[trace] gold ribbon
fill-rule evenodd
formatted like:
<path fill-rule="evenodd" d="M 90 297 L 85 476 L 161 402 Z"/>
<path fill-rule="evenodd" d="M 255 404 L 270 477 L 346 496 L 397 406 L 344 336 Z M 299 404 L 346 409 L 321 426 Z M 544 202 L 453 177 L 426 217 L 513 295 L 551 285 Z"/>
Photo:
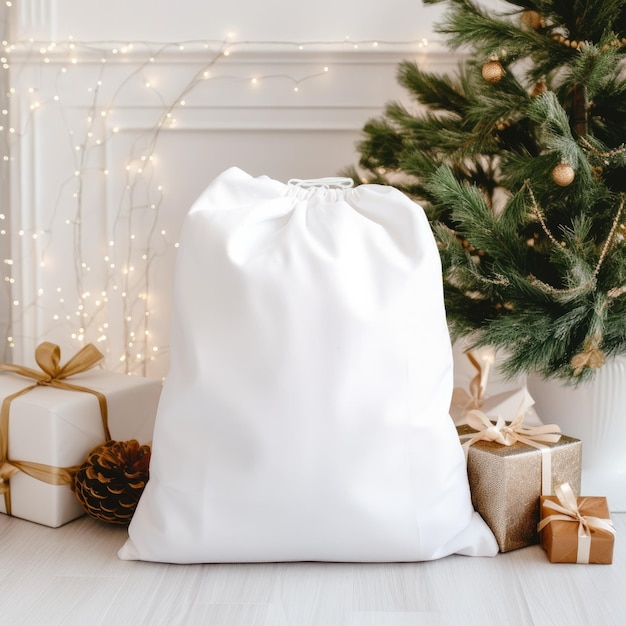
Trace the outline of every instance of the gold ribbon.
<path fill-rule="evenodd" d="M 578 542 L 576 563 L 589 563 L 591 544 L 591 529 L 605 530 L 614 535 L 616 531 L 611 520 L 582 514 L 576 498 L 568 482 L 555 486 L 555 494 L 559 502 L 558 503 L 547 500 L 543 502 L 543 506 L 557 512 L 541 520 L 536 530 L 540 531 L 554 521 L 578 522 Z"/>
<path fill-rule="evenodd" d="M 483 403 L 483 397 L 486 389 L 490 366 L 494 363 L 494 358 L 493 354 L 487 354 L 483 356 L 485 367 L 483 368 L 471 351 L 466 353 L 467 357 L 477 371 L 477 373 L 471 380 L 469 384 L 469 393 L 464 388 L 458 387 L 453 390 L 452 399 L 452 404 L 461 407 L 464 414 L 473 409 L 479 409 Z"/>
<path fill-rule="evenodd" d="M 517 442 L 524 443 L 539 448 L 542 443 L 557 443 L 561 436 L 560 427 L 555 424 L 550 424 L 531 427 L 523 426 L 524 412 L 520 410 L 511 423 L 507 424 L 502 416 L 498 416 L 495 425 L 486 414 L 479 410 L 475 409 L 468 413 L 467 420 L 468 425 L 476 431 L 476 435 L 463 435 L 462 438 L 471 438 L 463 446 L 465 450 L 478 441 L 491 441 L 501 445 L 510 446 Z"/>
<path fill-rule="evenodd" d="M 96 365 L 104 356 L 93 344 L 86 345 L 64 365 L 60 365 L 60 349 L 58 345 L 48 342 L 44 342 L 36 348 L 35 359 L 41 371 L 22 366 L 10 364 L 0 364 L 0 372 L 10 372 L 35 380 L 35 384 L 29 386 L 4 398 L 0 410 L 0 495 L 4 495 L 6 513 L 11 515 L 10 479 L 16 472 L 21 471 L 37 479 L 54 485 L 71 484 L 77 467 L 61 468 L 38 463 L 8 459 L 8 449 L 9 419 L 11 401 L 39 386 L 50 386 L 56 388 L 90 393 L 98 399 L 104 434 L 107 441 L 111 439 L 108 423 L 108 415 L 106 397 L 102 393 L 92 389 L 67 382 L 66 378 L 87 370 Z"/>
<path fill-rule="evenodd" d="M 502 416 L 498 416 L 494 424 L 483 411 L 475 409 L 469 412 L 467 416 L 467 424 L 477 432 L 475 435 L 470 434 L 460 436 L 461 440 L 468 439 L 463 445 L 464 453 L 468 455 L 469 447 L 479 441 L 489 441 L 506 446 L 511 446 L 518 442 L 528 445 L 540 450 L 542 457 L 542 483 L 541 490 L 542 494 L 547 495 L 551 493 L 551 461 L 550 450 L 545 444 L 558 442 L 561 436 L 560 427 L 555 424 L 550 424 L 532 427 L 524 426 L 524 410 L 522 406 L 513 420 L 508 425 Z"/>

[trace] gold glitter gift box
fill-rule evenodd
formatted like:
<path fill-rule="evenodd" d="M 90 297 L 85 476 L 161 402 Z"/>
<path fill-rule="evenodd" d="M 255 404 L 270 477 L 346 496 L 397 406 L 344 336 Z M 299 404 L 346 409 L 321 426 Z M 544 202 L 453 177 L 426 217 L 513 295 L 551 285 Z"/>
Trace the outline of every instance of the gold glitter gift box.
<path fill-rule="evenodd" d="M 540 514 L 539 500 L 541 495 L 552 495 L 557 485 L 568 482 L 576 495 L 580 494 L 582 449 L 581 441 L 564 435 L 557 435 L 558 440 L 550 443 L 540 443 L 538 448 L 520 441 L 504 445 L 495 441 L 476 441 L 467 448 L 467 469 L 473 505 L 494 533 L 501 553 L 539 543 L 538 525 Z M 477 430 L 468 425 L 461 425 L 456 429 L 463 440 L 476 436 Z"/>

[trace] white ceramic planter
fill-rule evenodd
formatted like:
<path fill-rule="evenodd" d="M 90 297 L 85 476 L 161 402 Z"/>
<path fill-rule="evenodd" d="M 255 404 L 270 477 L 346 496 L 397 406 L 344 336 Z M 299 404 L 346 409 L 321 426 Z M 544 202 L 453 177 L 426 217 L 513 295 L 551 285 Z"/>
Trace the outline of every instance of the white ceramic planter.
<path fill-rule="evenodd" d="M 544 380 L 531 375 L 528 380 L 528 388 L 536 403 L 536 409 L 543 423 L 557 423 L 564 434 L 580 439 L 583 443 L 583 458 L 581 495 L 594 496 L 606 496 L 610 510 L 616 512 L 626 512 L 626 357 L 621 356 L 606 362 L 591 381 L 582 384 L 576 388 L 568 387 L 556 381 Z"/>

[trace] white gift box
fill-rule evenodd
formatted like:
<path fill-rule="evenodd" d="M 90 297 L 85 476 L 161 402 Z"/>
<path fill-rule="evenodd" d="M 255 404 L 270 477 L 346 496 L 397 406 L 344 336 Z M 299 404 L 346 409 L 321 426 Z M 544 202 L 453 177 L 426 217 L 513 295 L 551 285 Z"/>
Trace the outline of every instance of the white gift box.
<path fill-rule="evenodd" d="M 11 401 L 9 417 L 8 460 L 33 462 L 60 468 L 65 468 L 82 464 L 92 448 L 105 441 L 104 429 L 97 397 L 92 393 L 42 386 L 38 386 Z M 108 423 L 112 439 L 120 441 L 135 439 L 144 444 L 151 441 L 157 407 L 162 386 L 161 381 L 99 370 L 91 370 L 66 378 L 67 382 L 98 391 L 106 396 L 108 411 Z M 85 514 L 70 486 L 49 484 L 18 471 L 10 479 L 11 515 L 52 527 L 57 527 Z M 32 380 L 18 375 L 4 374 L 0 376 L 0 398 L 4 398 L 33 384 Z M 0 512 L 6 513 L 4 496 L 0 496 Z"/>
<path fill-rule="evenodd" d="M 450 414 L 456 426 L 467 424 L 467 413 L 473 409 L 477 409 L 494 419 L 501 417 L 510 422 L 520 413 L 524 415 L 524 423 L 528 426 L 542 425 L 542 421 L 535 411 L 533 399 L 528 390 L 525 379 L 518 379 L 514 381 L 507 381 L 500 369 L 498 359 L 494 349 L 484 348 L 467 351 L 463 341 L 456 343 L 454 347 L 455 386 L 450 407 Z"/>
<path fill-rule="evenodd" d="M 467 412 L 472 408 L 477 408 L 492 418 L 502 417 L 509 421 L 513 420 L 520 412 L 525 415 L 524 421 L 526 425 L 533 426 L 542 424 L 541 420 L 538 416 L 534 408 L 534 401 L 532 397 L 525 386 L 519 388 L 501 392 L 495 395 L 484 398 L 477 407 L 472 406 L 466 409 L 463 406 L 452 404 L 450 408 L 450 414 L 454 421 L 455 425 L 459 426 L 467 423 Z"/>

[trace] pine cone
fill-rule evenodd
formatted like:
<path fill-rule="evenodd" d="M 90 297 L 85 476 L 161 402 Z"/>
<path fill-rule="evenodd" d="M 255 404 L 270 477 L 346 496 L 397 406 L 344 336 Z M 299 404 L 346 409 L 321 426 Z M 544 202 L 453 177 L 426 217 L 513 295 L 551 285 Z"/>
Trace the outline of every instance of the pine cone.
<path fill-rule="evenodd" d="M 120 442 L 111 440 L 92 449 L 74 477 L 73 489 L 78 499 L 88 515 L 105 522 L 125 525 L 129 524 L 149 476 L 150 446 L 141 445 L 135 440 Z"/>

